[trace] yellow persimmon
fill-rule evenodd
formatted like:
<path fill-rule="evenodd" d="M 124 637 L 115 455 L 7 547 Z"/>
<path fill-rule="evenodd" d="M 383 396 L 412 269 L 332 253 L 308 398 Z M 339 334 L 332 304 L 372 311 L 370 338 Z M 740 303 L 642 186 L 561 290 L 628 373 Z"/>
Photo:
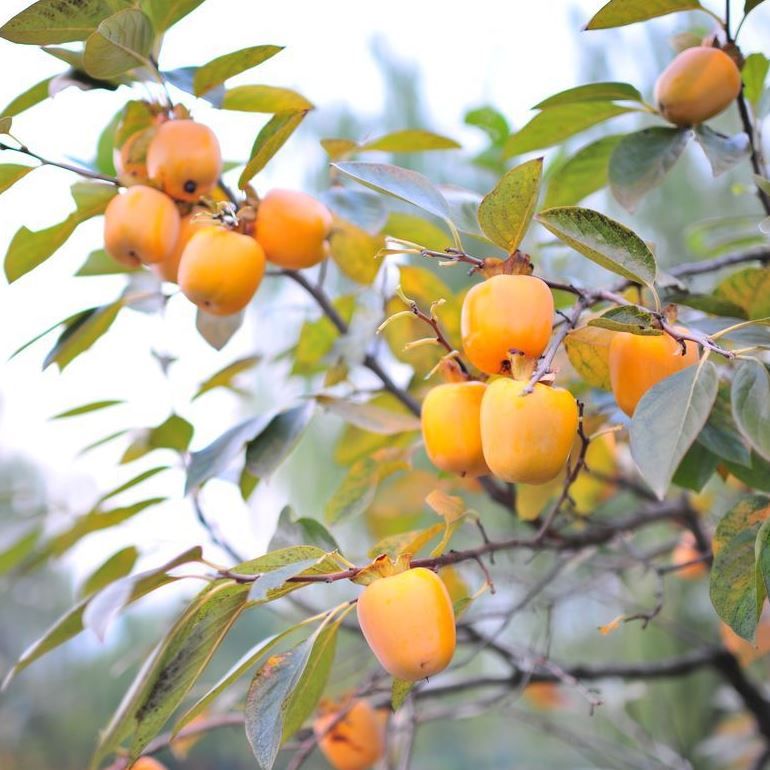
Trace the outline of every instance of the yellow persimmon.
<path fill-rule="evenodd" d="M 461 328 L 463 347 L 466 355 L 475 366 L 488 374 L 497 374 L 506 370 L 510 352 L 517 352 L 533 358 L 539 357 L 543 352 L 551 335 L 554 310 L 553 298 L 549 287 L 539 278 L 523 275 L 496 275 L 471 288 L 464 299 L 461 314 Z"/>
<path fill-rule="evenodd" d="M 268 260 L 286 269 L 302 269 L 317 264 L 326 256 L 327 250 L 326 240 L 329 235 L 332 224 L 332 215 L 324 204 L 304 192 L 277 189 L 269 192 L 259 203 L 256 219 L 255 236 L 264 250 Z"/>
<path fill-rule="evenodd" d="M 696 580 L 708 574 L 708 569 L 706 565 L 703 561 L 698 561 L 703 556 L 698 548 L 694 537 L 691 532 L 687 531 L 682 533 L 679 541 L 672 552 L 671 562 L 673 566 L 688 565 L 680 568 L 674 574 L 681 579 L 688 580 Z"/>
<path fill-rule="evenodd" d="M 222 171 L 222 159 L 218 141 L 211 128 L 187 119 L 168 121 L 159 126 L 148 147 L 146 160 L 149 177 L 161 186 L 167 194 L 178 200 L 195 201 L 211 192 L 215 187 Z"/>
<path fill-rule="evenodd" d="M 464 476 L 474 477 L 487 474 L 489 470 L 484 459 L 481 443 L 480 414 L 481 404 L 487 386 L 480 382 L 470 381 L 438 385 L 429 391 L 422 404 L 421 421 L 423 438 L 427 454 L 434 465 L 442 470 Z"/>
<path fill-rule="evenodd" d="M 523 694 L 528 703 L 535 708 L 542 711 L 551 711 L 564 707 L 568 701 L 556 682 L 532 682 L 525 687 Z"/>
<path fill-rule="evenodd" d="M 182 292 L 194 303 L 207 312 L 216 315 L 230 315 L 242 310 L 251 300 L 263 277 L 265 266 L 264 254 L 258 243 L 251 237 L 215 226 L 210 226 L 200 230 L 192 236 L 182 254 L 179 266 L 178 281 Z"/>
<path fill-rule="evenodd" d="M 104 217 L 104 239 L 106 251 L 119 262 L 133 268 L 142 263 L 156 263 L 168 258 L 172 253 L 177 241 L 180 225 L 180 216 L 172 200 L 154 188 L 137 185 L 114 197 L 107 206 Z"/>
<path fill-rule="evenodd" d="M 611 385 L 617 404 L 627 415 L 632 416 L 639 401 L 645 393 L 659 381 L 699 361 L 697 344 L 690 341 L 686 341 L 686 351 L 684 355 L 680 344 L 668 334 L 653 336 L 636 335 L 623 332 L 615 335 L 610 344 L 608 358 Z"/>
<path fill-rule="evenodd" d="M 169 256 L 158 262 L 151 265 L 153 271 L 162 280 L 177 283 L 179 266 L 182 254 L 193 235 L 203 229 L 212 226 L 212 220 L 199 217 L 199 211 L 195 210 L 193 212 L 181 218 L 178 237 L 174 249 Z"/>
<path fill-rule="evenodd" d="M 681 126 L 696 125 L 722 112 L 738 97 L 741 89 L 741 74 L 733 59 L 721 50 L 712 47 L 696 46 L 687 49 L 678 54 L 660 75 L 655 85 L 655 100 L 662 115 L 671 123 Z"/>
<path fill-rule="evenodd" d="M 418 567 L 390 576 L 376 579 L 365 588 L 357 602 L 358 621 L 367 642 L 382 666 L 393 676 L 401 680 L 415 681 L 434 675 L 448 666 L 453 656 L 456 642 L 454 613 L 450 596 L 444 583 L 437 574 L 425 568 Z"/>
<path fill-rule="evenodd" d="M 487 465 L 493 474 L 506 481 L 516 483 L 543 484 L 557 477 L 567 462 L 578 426 L 578 406 L 570 391 L 537 383 L 531 393 L 524 395 L 525 382 L 501 377 L 488 385 L 481 406 L 481 435 L 483 452 Z"/>
<path fill-rule="evenodd" d="M 366 770 L 383 756 L 385 748 L 382 719 L 375 709 L 365 700 L 355 700 L 346 710 L 343 717 L 339 717 L 340 710 L 331 710 L 318 716 L 313 723 L 313 729 L 321 751 L 332 766 L 338 770 Z"/>

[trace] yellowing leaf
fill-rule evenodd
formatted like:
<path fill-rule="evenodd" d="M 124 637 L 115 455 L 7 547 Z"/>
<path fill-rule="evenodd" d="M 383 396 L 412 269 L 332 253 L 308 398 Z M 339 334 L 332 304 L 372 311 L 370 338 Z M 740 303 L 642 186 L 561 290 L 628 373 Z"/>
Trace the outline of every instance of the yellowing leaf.
<path fill-rule="evenodd" d="M 583 326 L 569 333 L 565 340 L 565 348 L 570 362 L 577 372 L 589 386 L 610 390 L 609 365 L 608 360 L 609 348 L 614 332 L 600 327 L 590 326 Z"/>
<path fill-rule="evenodd" d="M 625 615 L 619 615 L 607 624 L 598 627 L 599 632 L 603 635 L 608 635 L 616 631 L 621 625 L 625 619 Z"/>
<path fill-rule="evenodd" d="M 330 251 L 333 259 L 343 273 L 356 282 L 367 285 L 372 283 L 376 277 L 383 259 L 378 253 L 386 245 L 383 236 L 374 236 L 362 229 L 351 223 L 337 220 L 329 240 Z"/>
<path fill-rule="evenodd" d="M 450 495 L 440 489 L 436 489 L 429 493 L 425 501 L 432 510 L 445 519 L 447 523 L 451 523 L 459 519 L 466 510 L 466 505 L 462 498 Z"/>

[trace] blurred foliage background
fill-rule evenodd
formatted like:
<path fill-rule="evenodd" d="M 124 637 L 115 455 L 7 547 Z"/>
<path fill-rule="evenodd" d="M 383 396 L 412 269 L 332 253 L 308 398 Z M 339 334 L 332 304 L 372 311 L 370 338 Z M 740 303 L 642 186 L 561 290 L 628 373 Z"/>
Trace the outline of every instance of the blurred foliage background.
<path fill-rule="evenodd" d="M 592 717 L 587 697 L 577 689 L 563 692 L 564 703 L 544 711 L 523 696 L 512 710 L 464 720 L 430 724 L 418 735 L 414 764 L 417 768 L 667 768 L 680 766 L 666 746 L 688 759 L 692 768 L 741 768 L 752 747 L 740 739 L 750 726 L 740 719 L 723 719 L 726 694 L 711 674 L 699 674 L 664 683 L 601 682 L 603 704 Z M 136 665 L 182 603 L 172 592 L 138 606 L 112 630 L 105 645 L 85 635 L 31 667 L 0 699 L 0 767 L 4 770 L 82 770 L 100 729 L 127 687 Z M 605 573 L 597 580 L 590 565 L 565 559 L 547 590 L 513 620 L 506 637 L 514 645 L 540 650 L 562 661 L 657 659 L 718 638 L 717 621 L 708 601 L 706 582 L 667 581 L 665 609 L 654 628 L 631 623 L 604 637 L 596 629 L 636 603 L 641 609 L 654 604 L 655 580 L 639 572 L 629 583 Z M 653 239 L 662 265 L 715 255 L 725 241 L 736 242 L 747 220 L 754 224 L 760 207 L 743 185 L 748 180 L 748 164 L 714 181 L 698 149 L 692 143 L 662 188 L 647 196 L 633 219 L 636 231 Z M 361 116 L 352 101 L 314 114 L 303 129 L 297 151 L 307 154 L 307 189 L 321 191 L 327 185 L 327 159 L 318 142 L 323 137 L 364 137 L 410 127 L 438 130 L 426 110 L 418 65 L 392 55 L 385 40 L 375 39 L 371 46 L 387 90 L 382 115 Z M 6 671 L 23 648 L 73 603 L 77 588 L 71 569 L 65 563 L 18 577 L 0 577 L 0 671 Z M 643 28 L 644 45 L 631 50 L 623 46 L 624 30 L 581 39 L 578 82 L 622 79 L 616 72 L 633 64 L 633 84 L 649 95 L 655 78 L 673 54 L 670 36 L 684 31 L 707 32 L 701 16 L 684 15 Z M 320 418 L 276 479 L 301 515 L 314 516 L 340 480 L 343 471 L 328 453 L 328 426 Z M 11 542 L 21 526 L 55 503 L 48 496 L 46 480 L 31 460 L 5 452 L 0 437 L 0 542 Z M 436 182 L 451 183 L 486 193 L 505 167 L 483 137 L 480 153 L 431 153 L 393 157 L 393 163 L 418 169 Z M 239 728 L 224 728 L 202 738 L 182 761 L 167 752 L 160 756 L 170 768 L 246 770 L 256 765 Z M 528 562 L 521 556 L 499 556 L 497 568 L 498 597 L 488 597 L 482 610 L 492 613 L 501 596 L 520 596 L 555 570 L 555 559 L 543 554 Z M 249 614 L 229 635 L 204 679 L 210 682 L 247 648 L 284 622 L 271 609 Z M 429 518 L 417 504 L 409 516 L 393 522 L 388 513 L 388 494 L 403 496 L 409 492 L 386 485 L 375 508 L 381 514 L 344 528 L 340 539 L 359 555 L 364 526 L 378 534 L 415 526 L 415 520 Z M 342 689 L 372 662 L 360 643 L 346 636 L 337 657 L 336 685 Z M 567 269 L 565 277 L 591 281 L 593 267 L 583 260 L 576 276 L 561 250 L 546 242 L 528 246 L 556 272 Z M 471 83 L 458 84 L 457 96 L 470 111 L 488 108 L 502 112 L 491 121 L 501 120 L 506 107 L 475 102 Z M 725 508 L 719 501 L 727 492 L 715 485 L 704 494 L 705 515 L 714 520 Z M 602 191 L 587 204 L 627 222 L 628 216 Z M 603 125 L 568 141 L 563 156 L 613 130 Z M 474 502 L 492 531 L 507 524 L 480 495 Z M 264 405 L 265 395 L 258 388 L 242 402 L 244 415 Z M 461 270 L 439 272 L 454 290 L 464 284 Z M 623 130 L 643 125 L 645 118 L 634 115 L 615 119 Z M 606 516 L 622 511 L 627 502 L 620 495 L 606 506 Z M 319 607 L 327 605 L 321 588 L 302 594 Z M 472 588 L 481 583 L 473 564 L 461 572 Z M 565 3 L 558 12 L 571 14 L 576 36 L 583 19 Z M 718 121 L 735 130 L 735 116 L 730 112 Z M 326 766 L 317 753 L 307 763 L 308 769 Z M 558 152 L 550 151 L 548 169 L 561 162 Z M 770 33 L 765 14 L 754 21 Z M 767 676 L 767 663 L 758 661 L 759 676 Z M 343 279 L 333 294 L 351 290 Z M 511 73 L 515 100 L 515 80 L 527 73 Z M 478 661 L 469 660 L 468 670 L 479 669 Z M 547 30 L 531 30 L 528 34 L 547 36 Z M 279 360 L 274 366 L 285 375 L 285 366 Z M 611 557 L 594 553 L 596 562 Z"/>

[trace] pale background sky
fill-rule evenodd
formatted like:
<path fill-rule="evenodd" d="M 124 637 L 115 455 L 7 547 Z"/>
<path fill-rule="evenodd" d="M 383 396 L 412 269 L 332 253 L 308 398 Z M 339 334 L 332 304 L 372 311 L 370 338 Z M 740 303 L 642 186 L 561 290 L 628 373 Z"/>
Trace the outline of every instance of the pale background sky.
<path fill-rule="evenodd" d="M 586 22 L 601 0 L 548 0 L 502 3 L 497 0 L 477 0 L 471 5 L 393 0 L 373 14 L 363 5 L 329 0 L 323 3 L 291 1 L 267 5 L 249 0 L 209 1 L 176 26 L 167 36 L 160 64 L 165 69 L 203 62 L 227 52 L 255 44 L 282 44 L 287 50 L 230 83 L 263 83 L 297 88 L 323 112 L 325 106 L 348 102 L 356 113 L 380 114 L 384 95 L 381 74 L 371 54 L 371 40 L 378 35 L 399 58 L 417 63 L 429 113 L 438 129 L 472 147 L 479 135 L 461 124 L 467 108 L 489 102 L 503 111 L 515 126 L 527 121 L 529 107 L 551 93 L 578 84 L 576 18 Z M 53 343 L 53 334 L 1 368 L 0 381 L 0 461 L 19 454 L 43 467 L 53 501 L 72 513 L 84 512 L 95 497 L 163 459 L 162 454 L 115 470 L 124 445 L 119 441 L 77 459 L 80 447 L 122 427 L 159 424 L 173 405 L 197 427 L 193 448 L 200 448 L 244 416 L 235 397 L 221 390 L 188 405 L 195 386 L 211 372 L 260 346 L 284 321 L 251 308 L 253 317 L 220 354 L 209 347 L 194 333 L 194 308 L 179 295 L 170 301 L 165 319 L 125 311 L 108 335 L 61 374 L 54 366 L 40 374 L 43 357 Z M 122 278 L 72 278 L 72 274 L 101 240 L 101 219 L 86 223 L 48 263 L 8 287 L 0 283 L 0 361 L 6 362 L 12 351 L 48 326 L 74 312 L 115 298 L 123 285 Z M 115 93 L 69 90 L 14 120 L 14 131 L 34 150 L 54 158 L 91 157 L 100 130 L 129 95 L 124 88 Z M 62 220 L 71 209 L 69 186 L 77 177 L 50 167 L 30 174 L 0 199 L 0 241 L 3 253 L 19 225 L 39 229 Z M 125 497 L 128 502 L 153 494 L 172 494 L 172 501 L 137 517 L 128 527 L 141 543 L 156 542 L 150 563 L 202 539 L 187 502 L 181 499 L 182 475 L 163 474 Z M 223 529 L 251 553 L 264 546 L 284 496 L 278 480 L 255 494 L 250 515 L 233 486 L 215 481 L 208 490 L 207 501 Z M 60 63 L 35 48 L 0 41 L 0 107 L 37 81 L 61 70 Z M 217 131 L 226 159 L 245 158 L 265 115 L 217 112 L 195 103 L 194 115 Z M 301 186 L 307 164 L 317 166 L 320 155 L 310 157 L 288 145 L 257 179 L 258 189 Z M 607 34 L 607 52 L 618 80 L 634 82 L 638 58 L 633 47 L 643 40 L 639 25 Z M 118 547 L 113 537 L 90 537 L 69 559 L 78 575 L 88 571 Z M 86 417 L 49 423 L 50 415 L 92 400 L 126 398 L 127 404 Z M 168 383 L 148 352 L 153 348 L 179 356 Z M 0 11 L 0 24 L 27 5 L 27 0 L 5 0 Z M 257 386 L 281 403 L 291 395 L 279 384 L 262 381 Z M 666 30 L 683 28 L 682 22 L 656 21 Z M 0 162 L 20 162 L 21 156 L 3 152 Z M 752 48 L 750 24 L 743 41 Z M 288 312 L 305 312 L 295 304 Z M 768 7 L 754 12 L 768 16 Z"/>

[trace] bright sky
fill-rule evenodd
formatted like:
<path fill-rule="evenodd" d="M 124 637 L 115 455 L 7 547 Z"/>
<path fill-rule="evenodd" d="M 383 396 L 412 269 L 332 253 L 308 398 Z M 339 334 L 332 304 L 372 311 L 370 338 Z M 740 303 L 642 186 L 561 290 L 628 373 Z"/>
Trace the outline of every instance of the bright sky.
<path fill-rule="evenodd" d="M 289 1 L 265 6 L 252 0 L 208 1 L 169 33 L 160 62 L 164 69 L 202 62 L 241 47 L 265 43 L 287 45 L 286 51 L 233 83 L 264 83 L 297 88 L 323 111 L 325 106 L 346 102 L 357 112 L 375 114 L 382 111 L 383 89 L 380 73 L 370 53 L 372 39 L 378 35 L 398 57 L 418 64 L 430 113 L 439 129 L 463 141 L 475 141 L 476 134 L 461 127 L 465 109 L 488 101 L 503 110 L 515 125 L 526 121 L 529 107 L 547 95 L 577 84 L 577 29 L 601 4 L 600 0 L 556 0 L 506 3 L 482 0 L 454 11 L 451 4 L 393 0 L 375 15 L 361 13 L 361 6 L 332 0 L 322 3 Z M 75 456 L 82 446 L 122 427 L 159 424 L 174 404 L 197 428 L 193 447 L 198 449 L 242 417 L 236 399 L 226 392 L 211 393 L 189 407 L 189 398 L 198 383 L 217 368 L 268 343 L 280 350 L 275 331 L 285 329 L 285 321 L 252 309 L 246 326 L 220 354 L 212 350 L 193 332 L 194 308 L 180 296 L 170 301 L 166 319 L 126 311 L 105 339 L 61 374 L 53 367 L 41 374 L 41 362 L 54 337 L 49 337 L 4 366 L 0 384 L 0 460 L 18 452 L 45 468 L 53 501 L 73 513 L 82 511 L 102 492 L 161 461 L 159 457 L 114 470 L 123 445 L 118 442 L 79 459 Z M 86 223 L 48 263 L 0 292 L 0 361 L 44 328 L 78 310 L 114 299 L 122 286 L 122 279 L 71 277 L 91 249 L 100 247 L 101 220 Z M 100 129 L 129 95 L 124 89 L 113 94 L 70 90 L 14 120 L 14 132 L 36 151 L 55 158 L 91 157 Z M 71 209 L 68 188 L 75 177 L 57 169 L 42 169 L 26 177 L 0 201 L 0 241 L 3 251 L 20 225 L 38 229 L 62 220 Z M 253 497 L 251 518 L 231 486 L 213 483 L 207 497 L 223 528 L 251 552 L 265 544 L 270 522 L 285 497 L 280 477 Z M 146 543 L 149 531 L 164 555 L 201 540 L 187 503 L 181 500 L 182 478 L 164 474 L 143 489 L 149 494 L 175 494 L 174 502 L 140 516 L 132 526 Z M 5 75 L 0 81 L 0 106 L 23 90 L 60 69 L 59 63 L 31 46 L 16 46 L 0 40 L 0 57 Z M 217 130 L 226 158 L 244 158 L 264 118 L 246 113 L 217 113 L 196 104 L 195 116 Z M 286 149 L 258 179 L 259 190 L 302 185 L 306 164 L 318 165 L 320 154 L 310 160 Z M 605 34 L 617 79 L 634 82 L 640 33 L 639 26 Z M 95 400 L 123 398 L 130 403 L 95 415 L 50 423 L 47 418 L 59 411 Z M 115 544 L 92 537 L 76 554 L 76 572 L 88 571 L 116 548 Z M 151 347 L 179 356 L 169 384 L 149 355 Z M 265 397 L 282 403 L 291 396 L 280 383 L 272 386 L 260 377 L 258 387 Z M 4 0 L 0 24 L 26 6 L 29 0 Z M 289 312 L 295 324 L 303 311 L 291 297 Z M 2 162 L 17 162 L 20 157 L 4 152 Z M 125 499 L 139 499 L 136 489 Z M 670 20 L 655 23 L 671 28 Z M 755 13 L 769 15 L 764 6 Z"/>

